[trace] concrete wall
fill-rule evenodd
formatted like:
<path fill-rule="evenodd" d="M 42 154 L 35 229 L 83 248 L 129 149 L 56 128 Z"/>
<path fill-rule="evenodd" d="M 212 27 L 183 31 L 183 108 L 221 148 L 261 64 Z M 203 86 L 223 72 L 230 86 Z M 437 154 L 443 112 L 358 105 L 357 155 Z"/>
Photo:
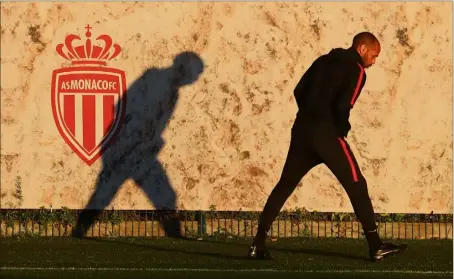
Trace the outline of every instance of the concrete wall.
<path fill-rule="evenodd" d="M 381 41 L 382 52 L 376 65 L 369 70 L 367 83 L 351 115 L 352 130 L 348 139 L 364 173 L 377 212 L 452 213 L 452 3 L 211 3 L 128 3 L 1 3 L 1 208 L 67 207 L 71 208 L 102 207 L 121 209 L 151 209 L 157 207 L 177 207 L 181 209 L 207 209 L 214 204 L 218 210 L 261 210 L 281 171 L 289 145 L 290 131 L 296 112 L 292 91 L 300 77 L 315 58 L 335 47 L 348 47 L 355 33 L 365 30 L 375 33 Z M 59 131 L 52 105 L 52 77 L 55 69 L 74 67 L 55 50 L 69 34 L 79 35 L 83 41 L 74 41 L 74 45 L 84 44 L 87 23 L 91 26 L 93 44 L 103 46 L 94 39 L 105 33 L 121 47 L 121 53 L 106 66 L 124 71 L 128 89 L 122 129 L 100 158 L 88 165 L 67 143 Z M 348 198 L 335 178 L 324 165 L 320 165 L 304 178 L 286 204 L 286 208 L 302 207 L 320 211 L 352 211 Z M 76 123 L 84 123 L 81 107 L 85 104 L 80 94 L 75 106 Z M 191 77 L 202 70 L 198 79 L 182 85 L 178 78 L 182 71 Z M 185 56 L 174 63 L 174 58 L 184 51 L 193 51 L 197 56 Z M 59 98 L 55 99 L 57 113 L 64 113 Z M 94 127 L 103 127 L 102 122 L 91 120 Z"/>

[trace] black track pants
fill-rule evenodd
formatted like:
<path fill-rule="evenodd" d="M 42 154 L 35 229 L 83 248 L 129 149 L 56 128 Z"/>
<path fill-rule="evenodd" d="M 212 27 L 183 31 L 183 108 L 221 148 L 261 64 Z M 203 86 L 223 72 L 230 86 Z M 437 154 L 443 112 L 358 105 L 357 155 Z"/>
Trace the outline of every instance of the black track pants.
<path fill-rule="evenodd" d="M 275 187 L 272 191 L 267 201 L 259 221 L 259 225 L 255 241 L 257 246 L 264 245 L 266 234 L 286 201 L 293 192 L 300 181 L 311 169 L 321 163 L 323 163 L 331 170 L 343 187 L 348 195 L 356 215 L 360 221 L 365 232 L 368 232 L 376 230 L 373 207 L 368 192 L 366 181 L 361 172 L 354 155 L 345 139 L 336 135 L 333 126 L 327 123 L 319 123 L 311 125 L 313 127 L 307 127 L 301 124 L 297 120 L 294 125 L 292 131 L 292 136 L 287 158 L 280 179 Z"/>

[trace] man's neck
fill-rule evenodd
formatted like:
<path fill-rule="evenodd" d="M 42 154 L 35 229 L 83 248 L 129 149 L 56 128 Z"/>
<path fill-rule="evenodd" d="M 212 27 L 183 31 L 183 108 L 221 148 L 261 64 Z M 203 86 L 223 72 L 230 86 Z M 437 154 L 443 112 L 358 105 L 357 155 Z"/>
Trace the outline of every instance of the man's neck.
<path fill-rule="evenodd" d="M 362 60 L 361 56 L 358 50 L 352 46 L 348 49 L 352 54 L 352 57 L 359 63 L 363 66 L 364 66 L 364 64 Z"/>

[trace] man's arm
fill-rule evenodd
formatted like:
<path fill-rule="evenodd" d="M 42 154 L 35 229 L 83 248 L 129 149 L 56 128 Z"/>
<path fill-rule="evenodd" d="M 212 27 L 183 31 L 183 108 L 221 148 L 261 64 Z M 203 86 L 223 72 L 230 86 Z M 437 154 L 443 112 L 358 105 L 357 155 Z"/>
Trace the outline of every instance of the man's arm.
<path fill-rule="evenodd" d="M 341 77 L 339 65 L 335 63 L 330 63 L 329 58 L 325 56 L 321 56 L 315 61 L 303 76 L 296 87 L 294 91 L 295 96 L 299 109 L 303 110 L 307 109 L 308 110 L 316 109 L 315 114 L 332 115 L 331 105 L 335 97 L 336 88 L 340 85 Z"/>
<path fill-rule="evenodd" d="M 333 114 L 335 117 L 335 121 L 341 135 L 345 137 L 347 136 L 351 128 L 351 125 L 349 121 L 350 111 L 360 92 L 362 79 L 366 78 L 361 67 L 357 65 L 349 65 L 343 69 L 343 85 L 339 89 L 336 95 L 335 101 L 333 107 Z"/>

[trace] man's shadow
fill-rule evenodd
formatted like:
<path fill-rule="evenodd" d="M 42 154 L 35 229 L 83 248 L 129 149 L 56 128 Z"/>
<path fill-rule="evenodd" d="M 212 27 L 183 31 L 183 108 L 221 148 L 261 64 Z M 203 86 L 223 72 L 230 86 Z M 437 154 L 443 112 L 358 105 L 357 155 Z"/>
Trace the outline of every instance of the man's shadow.
<path fill-rule="evenodd" d="M 117 193 L 121 185 L 128 179 L 133 179 L 148 197 L 156 209 L 176 209 L 176 195 L 162 166 L 156 157 L 164 144 L 161 135 L 173 113 L 177 101 L 180 88 L 196 82 L 204 69 L 204 63 L 198 55 L 192 52 L 183 52 L 176 56 L 171 67 L 162 69 L 150 68 L 132 84 L 123 97 L 126 101 L 125 117 L 117 135 L 102 155 L 102 169 L 98 176 L 95 189 L 85 209 L 79 215 L 72 236 L 83 237 L 99 215 L 110 203 Z M 167 236 L 174 237 L 181 237 L 179 220 L 172 220 L 163 224 Z M 119 107 L 119 101 L 115 107 Z"/>

